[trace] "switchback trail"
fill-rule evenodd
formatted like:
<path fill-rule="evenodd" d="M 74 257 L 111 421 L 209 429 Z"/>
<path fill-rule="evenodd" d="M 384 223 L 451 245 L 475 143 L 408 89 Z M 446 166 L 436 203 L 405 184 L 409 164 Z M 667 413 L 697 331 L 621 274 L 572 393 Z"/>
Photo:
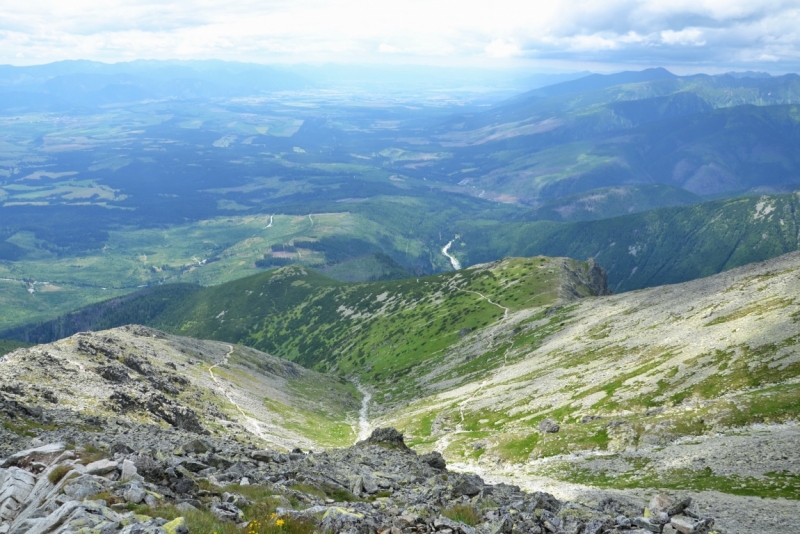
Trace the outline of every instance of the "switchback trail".
<path fill-rule="evenodd" d="M 504 311 L 504 315 L 503 319 L 507 319 L 509 312 L 509 308 L 501 305 L 493 301 L 481 293 L 477 291 L 471 290 L 465 290 L 464 291 L 478 295 L 489 303 L 495 306 L 500 308 Z"/>
<path fill-rule="evenodd" d="M 494 347 L 495 337 L 495 333 L 497 329 L 508 317 L 510 311 L 509 308 L 493 301 L 478 291 L 470 290 L 463 291 L 476 294 L 489 303 L 502 309 L 504 313 L 503 317 L 492 329 L 489 335 L 489 348 Z M 460 403 L 459 408 L 461 423 L 463 423 L 465 418 L 464 413 L 464 406 L 479 394 L 490 379 L 489 377 L 481 382 L 478 388 L 466 399 Z M 497 375 L 507 364 L 507 357 L 509 352 L 513 346 L 513 341 L 505 350 L 503 354 L 503 363 L 492 375 Z"/>

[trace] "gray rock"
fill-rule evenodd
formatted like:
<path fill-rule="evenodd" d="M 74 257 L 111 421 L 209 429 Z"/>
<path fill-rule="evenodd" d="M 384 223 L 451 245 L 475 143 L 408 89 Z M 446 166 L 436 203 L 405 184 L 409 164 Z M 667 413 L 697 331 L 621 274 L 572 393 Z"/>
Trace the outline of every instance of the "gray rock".
<path fill-rule="evenodd" d="M 593 421 L 602 419 L 602 416 L 594 415 L 585 415 L 580 418 L 580 423 L 585 424 L 589 423 Z"/>
<path fill-rule="evenodd" d="M 122 461 L 121 469 L 120 482 L 124 483 L 133 480 L 143 479 L 138 474 L 136 466 L 132 461 L 126 459 Z"/>
<path fill-rule="evenodd" d="M 338 532 L 342 532 L 357 524 L 364 519 L 364 515 L 359 513 L 351 512 L 343 508 L 337 507 L 330 507 L 325 513 L 321 522 L 321 526 L 324 531 Z"/>
<path fill-rule="evenodd" d="M 363 477 L 359 476 L 355 476 L 350 485 L 350 491 L 352 494 L 357 496 L 362 494 L 364 492 Z"/>
<path fill-rule="evenodd" d="M 0 461 L 0 468 L 5 468 L 17 465 L 24 459 L 30 462 L 37 461 L 49 463 L 47 460 L 52 460 L 65 450 L 67 444 L 59 442 L 21 451 L 10 456 L 4 460 Z"/>
<path fill-rule="evenodd" d="M 222 496 L 222 501 L 228 503 L 232 504 L 237 507 L 241 508 L 252 504 L 249 500 L 242 495 L 237 493 L 231 493 L 225 492 Z"/>
<path fill-rule="evenodd" d="M 480 493 L 484 486 L 484 482 L 479 476 L 467 474 L 460 476 L 458 481 L 453 486 L 453 496 L 458 497 L 465 495 L 471 497 Z"/>
<path fill-rule="evenodd" d="M 670 525 L 678 532 L 682 534 L 694 534 L 694 521 L 687 518 L 683 518 L 673 517 L 671 520 Z"/>
<path fill-rule="evenodd" d="M 193 473 L 197 473 L 209 467 L 205 464 L 201 462 L 195 460 L 191 458 L 186 458 L 188 459 L 181 460 L 180 465 L 187 469 L 189 471 Z"/>
<path fill-rule="evenodd" d="M 600 534 L 607 531 L 612 529 L 614 524 L 610 519 L 592 519 L 585 524 L 584 530 L 584 534 Z"/>
<path fill-rule="evenodd" d="M 159 500 L 153 495 L 149 493 L 145 495 L 144 501 L 147 506 L 151 508 L 155 508 L 159 506 Z"/>
<path fill-rule="evenodd" d="M 435 451 L 424 455 L 420 457 L 421 461 L 432 467 L 436 469 L 446 469 L 446 462 L 442 455 L 438 452 Z"/>
<path fill-rule="evenodd" d="M 404 440 L 403 434 L 391 427 L 386 427 L 384 428 L 378 428 L 373 431 L 369 438 L 359 443 L 362 444 L 380 444 L 392 446 L 402 449 L 407 449 Z"/>
<path fill-rule="evenodd" d="M 489 530 L 489 534 L 511 534 L 513 529 L 514 523 L 510 515 L 505 515 L 491 525 Z"/>
<path fill-rule="evenodd" d="M 20 508 L 26 501 L 36 483 L 36 477 L 24 470 L 14 467 L 0 471 L 0 525 L 9 522 L 15 517 Z"/>
<path fill-rule="evenodd" d="M 210 451 L 209 445 L 203 441 L 198 439 L 196 439 L 184 444 L 181 448 L 184 453 L 191 454 L 202 454 Z"/>
<path fill-rule="evenodd" d="M 196 507 L 191 504 L 187 502 L 182 502 L 175 505 L 175 507 L 182 513 L 184 513 L 192 511 L 199 511 Z"/>
<path fill-rule="evenodd" d="M 85 474 L 78 477 L 71 479 L 63 488 L 65 495 L 71 499 L 79 501 L 101 492 L 112 483 L 106 479 L 98 476 Z"/>
<path fill-rule="evenodd" d="M 444 531 L 449 530 L 452 532 L 459 532 L 463 534 L 477 534 L 477 531 L 473 528 L 467 525 L 442 516 L 434 519 L 434 527 L 439 531 Z"/>
<path fill-rule="evenodd" d="M 412 515 L 405 515 L 405 514 L 397 517 L 394 523 L 394 525 L 402 529 L 412 527 L 417 523 L 416 517 Z"/>
<path fill-rule="evenodd" d="M 710 518 L 705 518 L 696 522 L 689 518 L 685 518 L 673 517 L 671 520 L 670 525 L 681 534 L 707 534 L 713 528 L 715 521 Z"/>
<path fill-rule="evenodd" d="M 250 456 L 255 460 L 267 463 L 274 461 L 274 452 L 265 450 L 258 450 L 251 452 Z"/>
<path fill-rule="evenodd" d="M 379 489 L 374 477 L 368 474 L 364 474 L 362 478 L 362 483 L 364 491 L 368 494 L 373 494 L 377 493 Z"/>
<path fill-rule="evenodd" d="M 648 507 L 653 514 L 661 512 L 665 513 L 670 516 L 681 514 L 691 505 L 692 501 L 691 497 L 674 498 L 662 493 L 655 495 L 651 500 Z"/>
<path fill-rule="evenodd" d="M 102 459 L 86 465 L 86 474 L 93 475 L 98 475 L 100 476 L 105 475 L 117 470 L 118 462 L 111 460 L 106 459 Z"/>
<path fill-rule="evenodd" d="M 555 433 L 559 432 L 560 428 L 559 424 L 552 419 L 546 418 L 539 423 L 538 428 L 540 432 L 547 433 Z"/>
<path fill-rule="evenodd" d="M 230 521 L 236 523 L 240 522 L 245 518 L 242 510 L 230 503 L 222 502 L 214 502 L 210 508 L 210 512 L 219 519 L 225 521 Z"/>
<path fill-rule="evenodd" d="M 118 454 L 127 455 L 131 454 L 135 452 L 132 448 L 127 445 L 123 443 L 118 442 L 111 445 L 110 452 L 113 454 Z"/>
<path fill-rule="evenodd" d="M 632 520 L 633 525 L 647 531 L 658 533 L 660 533 L 662 529 L 662 526 L 653 522 L 648 518 L 641 517 L 637 517 Z"/>
<path fill-rule="evenodd" d="M 138 504 L 142 502 L 145 498 L 147 494 L 144 488 L 137 482 L 133 482 L 123 493 L 123 497 L 127 503 Z"/>

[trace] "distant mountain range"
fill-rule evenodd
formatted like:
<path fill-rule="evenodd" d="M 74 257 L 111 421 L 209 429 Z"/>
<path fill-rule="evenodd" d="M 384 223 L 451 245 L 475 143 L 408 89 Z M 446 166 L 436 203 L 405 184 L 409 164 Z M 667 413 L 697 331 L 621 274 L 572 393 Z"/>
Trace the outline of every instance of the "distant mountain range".
<path fill-rule="evenodd" d="M 196 99 L 200 98 L 256 95 L 265 92 L 300 89 L 308 86 L 311 82 L 283 69 L 261 65 L 215 61 L 138 61 L 110 64 L 87 61 L 65 61 L 43 65 L 26 67 L 0 66 L 0 110 L 18 110 L 63 111 L 79 107 L 93 108 L 99 106 L 169 98 Z"/>
<path fill-rule="evenodd" d="M 430 130 L 432 138 L 454 155 L 445 168 L 468 168 L 457 176 L 459 182 L 467 180 L 469 187 L 491 198 L 505 198 L 535 205 L 559 197 L 608 186 L 655 183 L 673 185 L 702 196 L 739 193 L 762 186 L 800 184 L 800 172 L 796 153 L 800 76 L 758 77 L 722 75 L 676 76 L 661 68 L 643 71 L 590 76 L 534 90 L 497 105 L 486 112 L 456 116 Z"/>

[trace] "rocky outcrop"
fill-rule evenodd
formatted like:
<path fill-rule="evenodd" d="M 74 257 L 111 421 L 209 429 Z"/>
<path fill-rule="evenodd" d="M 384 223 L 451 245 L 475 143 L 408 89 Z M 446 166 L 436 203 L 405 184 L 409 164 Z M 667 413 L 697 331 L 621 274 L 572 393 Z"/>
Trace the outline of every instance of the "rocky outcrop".
<path fill-rule="evenodd" d="M 563 267 L 565 274 L 560 290 L 560 297 L 566 301 L 570 301 L 590 296 L 599 296 L 610 295 L 611 292 L 608 287 L 608 280 L 606 271 L 593 259 L 589 259 L 586 263 L 580 263 L 573 260 L 564 260 Z"/>
<path fill-rule="evenodd" d="M 317 444 L 303 434 L 315 436 L 319 429 L 295 429 L 283 424 L 283 419 L 295 421 L 299 412 L 322 412 L 343 419 L 358 411 L 358 399 L 345 393 L 340 378 L 321 374 L 246 347 L 167 335 L 151 328 L 130 325 L 105 332 L 84 332 L 51 344 L 16 350 L 0 363 L 0 412 L 6 415 L 15 427 L 40 426 L 54 427 L 101 426 L 111 419 L 123 425 L 146 423 L 169 426 L 177 430 L 206 435 L 213 433 L 241 440 L 263 439 L 288 449 L 296 447 L 312 448 Z M 341 444 L 353 443 L 348 437 L 343 437 Z M 0 452 L 3 445 L 3 433 L 0 429 Z"/>

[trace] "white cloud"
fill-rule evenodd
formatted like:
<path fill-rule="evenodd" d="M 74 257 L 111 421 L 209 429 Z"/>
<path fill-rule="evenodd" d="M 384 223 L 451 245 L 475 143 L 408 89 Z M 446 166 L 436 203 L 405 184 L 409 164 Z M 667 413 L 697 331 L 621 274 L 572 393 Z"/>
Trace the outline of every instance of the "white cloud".
<path fill-rule="evenodd" d="M 485 52 L 489 57 L 502 58 L 517 56 L 521 54 L 520 48 L 517 44 L 509 42 L 503 39 L 495 39 L 485 47 Z"/>
<path fill-rule="evenodd" d="M 401 52 L 400 48 L 385 43 L 381 43 L 378 48 L 379 52 L 383 53 L 394 54 Z"/>
<path fill-rule="evenodd" d="M 706 41 L 702 39 L 703 33 L 699 28 L 688 28 L 680 31 L 666 30 L 661 32 L 661 36 L 662 40 L 665 44 L 672 45 L 676 44 L 701 46 L 706 44 Z"/>
<path fill-rule="evenodd" d="M 104 0 L 40 0 L 36 2 L 4 2 L 0 4 L 0 62 L 36 62 L 80 58 L 114 61 L 135 58 L 217 58 L 264 62 L 338 61 L 343 62 L 380 61 L 391 55 L 418 62 L 467 62 L 503 58 L 508 61 L 557 61 L 565 63 L 641 64 L 656 61 L 666 64 L 717 65 L 738 63 L 750 69 L 778 57 L 781 64 L 800 64 L 800 13 L 797 0 L 563 0 L 336 0 Z"/>

